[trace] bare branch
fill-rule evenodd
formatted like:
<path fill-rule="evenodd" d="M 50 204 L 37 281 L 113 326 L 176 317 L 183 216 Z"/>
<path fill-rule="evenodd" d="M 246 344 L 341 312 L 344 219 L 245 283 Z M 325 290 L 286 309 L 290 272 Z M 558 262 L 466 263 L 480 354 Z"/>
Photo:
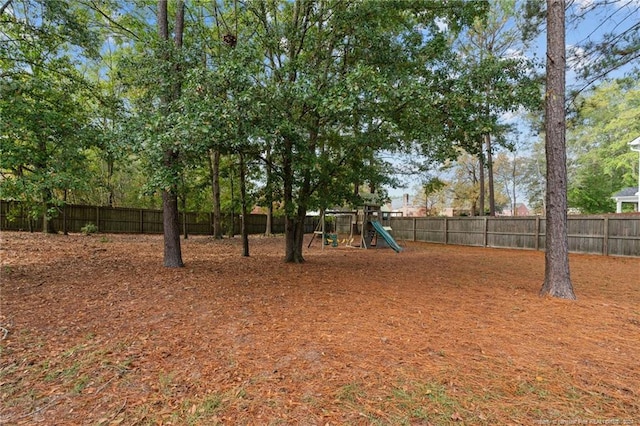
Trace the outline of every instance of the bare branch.
<path fill-rule="evenodd" d="M 133 37 L 134 39 L 139 40 L 138 35 L 134 33 L 134 32 L 115 21 L 108 15 L 103 11 L 99 7 L 94 0 L 90 0 L 91 7 L 107 20 L 110 24 L 127 33 Z"/>

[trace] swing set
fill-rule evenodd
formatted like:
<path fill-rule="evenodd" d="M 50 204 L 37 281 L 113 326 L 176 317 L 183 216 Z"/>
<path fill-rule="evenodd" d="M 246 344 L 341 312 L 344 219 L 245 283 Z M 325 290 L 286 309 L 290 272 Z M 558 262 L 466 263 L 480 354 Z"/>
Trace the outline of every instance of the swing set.
<path fill-rule="evenodd" d="M 389 232 L 392 228 L 383 226 L 382 223 L 384 213 L 379 205 L 367 204 L 360 209 L 356 211 L 322 210 L 318 224 L 306 248 L 310 248 L 317 237 L 322 241 L 322 250 L 325 246 L 337 247 L 341 244 L 347 247 L 362 248 L 366 249 L 390 247 L 398 253 L 403 249 L 398 245 Z M 340 240 L 338 234 L 338 218 L 349 217 L 349 237 Z M 359 244 L 354 244 L 354 241 L 359 234 Z M 333 218 L 333 220 L 327 220 L 327 216 Z"/>

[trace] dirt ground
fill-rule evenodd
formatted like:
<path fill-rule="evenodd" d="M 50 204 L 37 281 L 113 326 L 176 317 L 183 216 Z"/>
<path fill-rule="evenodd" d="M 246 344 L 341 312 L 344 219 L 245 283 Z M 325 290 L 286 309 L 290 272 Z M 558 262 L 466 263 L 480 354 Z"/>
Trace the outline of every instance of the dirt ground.
<path fill-rule="evenodd" d="M 3 232 L 0 243 L 1 292 L 0 317 L 0 424 L 87 425 L 278 425 L 383 425 L 640 424 L 640 259 L 571 255 L 571 274 L 578 302 L 538 297 L 544 274 L 544 253 L 400 242 L 406 249 L 398 255 L 390 249 L 366 250 L 344 247 L 320 249 L 319 241 L 306 251 L 305 265 L 283 264 L 284 238 L 251 238 L 251 258 L 242 258 L 240 238 L 218 241 L 200 235 L 183 241 L 184 269 L 162 268 L 162 237 L 134 235 L 50 235 Z"/>

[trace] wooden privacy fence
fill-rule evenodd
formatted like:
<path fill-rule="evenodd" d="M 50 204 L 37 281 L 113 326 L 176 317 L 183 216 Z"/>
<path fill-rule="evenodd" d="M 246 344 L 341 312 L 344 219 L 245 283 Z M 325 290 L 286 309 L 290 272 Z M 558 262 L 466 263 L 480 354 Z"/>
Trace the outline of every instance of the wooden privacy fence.
<path fill-rule="evenodd" d="M 97 206 L 67 205 L 60 209 L 52 224 L 55 231 L 80 232 L 83 227 L 89 224 L 96 225 L 99 232 L 108 233 L 163 233 L 163 219 L 161 210 Z M 42 219 L 33 220 L 29 218 L 19 202 L 11 201 L 0 201 L 0 230 L 19 230 L 42 231 Z M 180 214 L 180 226 L 183 231 L 186 223 L 186 233 L 196 235 L 205 235 L 213 233 L 213 215 L 209 213 L 198 213 L 188 212 Z M 248 234 L 265 234 L 267 220 L 266 215 L 251 214 L 247 219 Z M 230 234 L 232 229 L 234 234 L 239 234 L 241 230 L 241 222 L 239 217 L 223 216 L 221 223 L 224 234 Z M 284 233 L 284 218 L 273 218 L 272 233 Z M 305 232 L 311 234 L 314 230 L 319 218 L 307 217 L 305 223 Z"/>
<path fill-rule="evenodd" d="M 392 228 L 391 234 L 398 240 L 503 248 L 513 248 L 537 250 L 544 250 L 546 220 L 541 217 L 431 217 L 425 218 L 393 217 L 383 222 Z M 640 215 L 609 215 L 605 216 L 568 216 L 569 248 L 571 252 L 640 257 Z M 93 206 L 68 205 L 61 209 L 52 223 L 56 231 L 81 232 L 81 228 L 89 224 L 96 225 L 100 233 L 163 233 L 162 210 Z M 42 220 L 30 219 L 18 201 L 0 201 L 0 230 L 21 230 L 42 231 Z M 180 214 L 181 230 L 186 225 L 187 234 L 212 234 L 213 216 L 209 213 L 190 213 Z M 246 219 L 249 234 L 263 234 L 266 230 L 266 215 L 251 215 Z M 225 216 L 222 220 L 222 228 L 225 234 L 240 233 L 240 218 Z M 337 232 L 350 233 L 351 217 L 346 215 L 336 219 Z M 307 216 L 305 223 L 305 233 L 313 232 L 320 218 Z M 274 218 L 272 229 L 273 233 L 284 233 L 284 218 Z"/>
<path fill-rule="evenodd" d="M 455 217 L 411 218 L 399 217 L 384 222 L 392 228 L 391 234 L 398 240 L 405 240 L 449 244 L 504 248 L 513 248 L 539 250 L 545 250 L 546 219 L 542 217 Z M 569 248 L 570 252 L 640 257 L 640 215 L 609 215 L 605 216 L 568 216 L 568 232 Z"/>

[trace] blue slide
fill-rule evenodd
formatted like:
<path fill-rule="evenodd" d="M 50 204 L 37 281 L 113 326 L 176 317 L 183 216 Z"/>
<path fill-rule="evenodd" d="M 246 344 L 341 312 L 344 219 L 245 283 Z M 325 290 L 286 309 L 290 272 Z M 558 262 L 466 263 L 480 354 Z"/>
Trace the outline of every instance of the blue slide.
<path fill-rule="evenodd" d="M 396 242 L 387 230 L 385 230 L 381 223 L 377 221 L 371 221 L 372 224 L 377 233 L 381 236 L 389 246 L 397 252 L 400 252 L 402 249 Z"/>

